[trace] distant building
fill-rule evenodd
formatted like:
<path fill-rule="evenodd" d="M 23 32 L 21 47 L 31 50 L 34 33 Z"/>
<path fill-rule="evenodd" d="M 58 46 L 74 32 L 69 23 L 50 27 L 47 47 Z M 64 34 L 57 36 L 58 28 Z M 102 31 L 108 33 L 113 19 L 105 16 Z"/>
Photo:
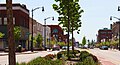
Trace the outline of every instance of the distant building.
<path fill-rule="evenodd" d="M 113 32 L 112 36 L 113 41 L 114 40 L 119 39 L 119 35 L 120 27 L 119 29 L 120 22 L 118 21 L 119 22 L 114 22 L 111 27 L 112 29 L 112 34 Z"/>
<path fill-rule="evenodd" d="M 44 26 L 40 23 L 33 19 L 33 37 L 38 36 L 36 35 L 41 34 L 43 37 L 43 32 Z M 29 32 L 32 33 L 32 18 L 30 18 L 29 21 Z"/>
<path fill-rule="evenodd" d="M 35 37 L 39 34 L 41 34 L 44 40 L 44 26 L 40 23 L 34 19 L 33 20 L 33 37 Z M 32 18 L 30 18 L 29 21 L 29 31 L 31 35 L 32 32 Z M 29 47 L 31 47 L 30 44 L 31 46 L 31 41 L 28 42 L 30 43 Z M 49 33 L 51 32 L 46 32 Z M 46 27 L 46 29 L 47 29 L 47 28 Z"/>
<path fill-rule="evenodd" d="M 97 38 L 97 42 L 101 42 L 110 41 L 112 38 L 112 30 L 107 28 L 102 28 L 104 29 L 99 29 Z"/>
<path fill-rule="evenodd" d="M 64 42 L 62 41 L 67 42 L 67 35 L 64 35 L 64 33 L 62 29 L 59 25 L 46 25 L 49 26 L 51 29 L 51 40 L 55 40 L 59 42 Z"/>
<path fill-rule="evenodd" d="M 46 25 L 46 28 L 45 25 L 42 26 L 45 26 L 43 28 L 43 42 L 44 40 L 43 45 L 45 44 L 45 39 L 46 41 L 46 44 L 50 43 L 51 33 L 51 28 L 50 27 Z M 45 31 L 44 30 L 46 30 L 46 40 L 45 38 Z"/>
<path fill-rule="evenodd" d="M 28 39 L 29 27 L 29 11 L 26 7 L 26 5 L 22 5 L 17 3 L 18 4 L 13 4 L 13 8 L 12 6 L 13 10 L 13 22 L 14 26 L 19 26 L 21 30 L 21 38 L 19 40 L 20 43 L 16 43 L 16 48 L 18 44 L 21 44 L 23 48 L 28 49 L 28 45 L 29 37 Z M 0 39 L 4 42 L 0 42 L 0 49 L 5 49 L 3 48 L 8 47 L 7 38 L 7 15 L 6 8 L 6 4 L 0 4 L 0 32 L 4 33 L 6 35 L 2 38 Z"/>

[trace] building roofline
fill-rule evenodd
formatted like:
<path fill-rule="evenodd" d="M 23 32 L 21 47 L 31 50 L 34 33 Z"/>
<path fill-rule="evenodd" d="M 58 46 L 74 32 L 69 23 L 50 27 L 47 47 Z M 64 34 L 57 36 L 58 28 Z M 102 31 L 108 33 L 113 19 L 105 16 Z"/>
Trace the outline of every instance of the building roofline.
<path fill-rule="evenodd" d="M 19 6 L 24 9 L 28 12 L 29 12 L 29 11 L 26 6 L 26 5 L 18 3 L 13 3 L 12 6 L 15 7 Z M 0 3 L 0 7 L 5 7 L 7 5 L 4 3 Z"/>

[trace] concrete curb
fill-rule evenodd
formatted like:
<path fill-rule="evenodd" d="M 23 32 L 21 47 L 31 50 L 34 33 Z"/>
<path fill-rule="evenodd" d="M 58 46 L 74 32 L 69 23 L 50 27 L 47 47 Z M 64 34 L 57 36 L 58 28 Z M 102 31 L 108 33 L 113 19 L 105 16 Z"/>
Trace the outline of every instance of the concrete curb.
<path fill-rule="evenodd" d="M 26 54 L 30 54 L 39 53 L 37 52 L 17 52 L 16 55 Z M 0 53 L 0 56 L 4 56 L 8 55 L 8 53 Z"/>

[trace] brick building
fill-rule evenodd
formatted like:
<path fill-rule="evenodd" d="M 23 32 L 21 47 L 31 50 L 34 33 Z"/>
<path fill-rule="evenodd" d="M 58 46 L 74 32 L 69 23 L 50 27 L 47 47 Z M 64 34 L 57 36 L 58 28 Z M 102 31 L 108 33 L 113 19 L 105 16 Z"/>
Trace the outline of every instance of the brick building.
<path fill-rule="evenodd" d="M 112 36 L 112 39 L 115 40 L 119 38 L 119 34 L 120 28 L 119 29 L 120 22 L 118 21 L 119 22 L 114 22 L 111 27 L 112 29 L 112 34 L 113 32 Z"/>
<path fill-rule="evenodd" d="M 99 29 L 97 38 L 97 42 L 101 42 L 110 41 L 112 38 L 112 30 L 107 28 L 103 28 L 105 29 Z"/>
<path fill-rule="evenodd" d="M 33 20 L 33 37 L 35 37 L 39 34 L 41 34 L 43 38 L 43 44 L 44 42 L 44 25 L 43 25 L 35 20 Z M 50 37 L 51 30 L 50 27 L 46 26 L 46 39 L 49 39 Z M 32 18 L 30 18 L 29 21 L 29 32 L 32 33 Z"/>
<path fill-rule="evenodd" d="M 27 49 L 28 42 L 29 38 L 28 40 L 29 26 L 29 11 L 26 7 L 26 5 L 22 5 L 17 3 L 12 5 L 14 6 L 12 7 L 13 11 L 13 22 L 14 26 L 19 26 L 21 30 L 21 38 L 19 40 L 20 43 L 19 44 L 21 44 L 23 48 L 26 48 Z M 4 33 L 6 35 L 2 38 L 1 39 L 3 42 L 0 43 L 0 48 L 3 49 L 8 46 L 7 41 L 7 15 L 6 8 L 6 4 L 0 4 L 0 32 Z M 18 44 L 17 42 L 16 45 L 18 45 Z"/>
<path fill-rule="evenodd" d="M 35 20 L 33 20 L 33 37 L 38 36 L 36 35 L 41 34 L 43 37 L 43 32 L 44 26 L 40 23 Z M 29 21 L 29 32 L 32 33 L 32 18 L 30 18 Z"/>
<path fill-rule="evenodd" d="M 54 39 L 57 41 L 62 42 L 62 41 L 66 42 L 67 38 L 67 35 L 64 35 L 64 33 L 62 29 L 59 25 L 48 25 L 51 29 L 51 40 L 55 40 Z"/>

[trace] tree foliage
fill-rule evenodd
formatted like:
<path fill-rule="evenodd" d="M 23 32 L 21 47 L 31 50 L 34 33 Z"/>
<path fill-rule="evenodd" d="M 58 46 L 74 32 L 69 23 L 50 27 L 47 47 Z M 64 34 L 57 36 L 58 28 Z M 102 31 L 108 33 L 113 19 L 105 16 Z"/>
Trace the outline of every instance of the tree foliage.
<path fill-rule="evenodd" d="M 21 30 L 19 26 L 15 26 L 14 29 L 14 36 L 15 40 L 19 40 L 21 36 Z"/>
<path fill-rule="evenodd" d="M 80 21 L 81 14 L 83 11 L 80 6 L 78 2 L 80 1 L 78 0 L 69 0 L 69 3 L 68 0 L 56 0 L 54 1 L 59 2 L 59 5 L 55 4 L 53 4 L 53 8 L 60 16 L 59 15 L 58 20 L 59 22 L 60 20 L 59 25 L 62 25 L 64 31 L 65 29 L 66 33 L 68 30 L 67 25 L 68 27 L 68 17 L 69 15 L 70 23 L 70 32 L 72 32 L 72 28 L 73 26 L 73 30 L 77 30 L 79 34 L 80 29 L 77 28 L 81 27 L 81 19 Z M 69 9 L 69 13 L 68 11 Z"/>
<path fill-rule="evenodd" d="M 42 44 L 43 38 L 41 34 L 38 34 L 36 39 L 37 43 L 38 48 L 39 47 L 43 45 Z"/>
<path fill-rule="evenodd" d="M 68 31 L 68 36 L 69 36 L 69 32 L 71 32 L 72 33 L 72 37 L 73 39 L 73 31 L 77 30 L 78 35 L 80 30 L 79 27 L 81 27 L 81 19 L 80 21 L 81 14 L 83 11 L 80 6 L 78 2 L 80 1 L 78 0 L 56 0 L 54 1 L 59 2 L 58 6 L 57 4 L 53 4 L 53 8 L 59 15 L 58 20 L 59 22 L 60 20 L 59 25 L 62 25 L 63 31 L 64 29 L 67 33 Z M 69 56 L 69 37 L 68 38 L 68 58 Z M 72 49 L 74 53 L 73 41 L 72 42 Z"/>
<path fill-rule="evenodd" d="M 86 44 L 86 40 L 85 35 L 82 40 L 82 45 L 84 46 Z"/>
<path fill-rule="evenodd" d="M 6 35 L 0 32 L 0 38 L 3 38 L 3 36 Z"/>

